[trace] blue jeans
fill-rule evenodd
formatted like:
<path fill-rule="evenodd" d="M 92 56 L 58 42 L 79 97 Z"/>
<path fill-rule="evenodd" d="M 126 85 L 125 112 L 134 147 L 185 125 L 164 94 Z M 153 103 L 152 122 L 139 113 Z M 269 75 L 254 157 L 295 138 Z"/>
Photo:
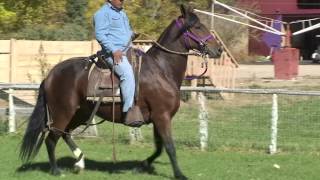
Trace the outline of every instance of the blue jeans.
<path fill-rule="evenodd" d="M 128 60 L 126 56 L 122 56 L 122 61 L 118 64 L 114 66 L 114 70 L 115 72 L 118 76 L 120 80 L 120 88 L 122 96 L 123 103 L 123 107 L 122 111 L 126 113 L 133 104 L 135 89 L 135 80 L 133 70 L 131 65 Z M 107 63 L 112 67 L 113 63 L 113 59 L 110 57 L 106 59 Z"/>

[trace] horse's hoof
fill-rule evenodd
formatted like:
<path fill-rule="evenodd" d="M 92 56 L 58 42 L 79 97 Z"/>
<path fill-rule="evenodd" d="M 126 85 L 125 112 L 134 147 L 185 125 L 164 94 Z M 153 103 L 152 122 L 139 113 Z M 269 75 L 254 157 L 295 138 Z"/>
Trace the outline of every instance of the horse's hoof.
<path fill-rule="evenodd" d="M 150 165 L 147 160 L 143 160 L 145 161 L 142 161 L 141 166 L 142 164 L 142 168 L 149 168 L 150 166 Z"/>
<path fill-rule="evenodd" d="M 73 169 L 73 173 L 77 174 L 81 173 L 83 169 L 78 166 L 74 166 Z"/>
<path fill-rule="evenodd" d="M 185 180 L 189 179 L 185 176 L 181 174 L 182 175 L 175 176 L 175 179 L 180 180 Z"/>
<path fill-rule="evenodd" d="M 75 164 L 73 171 L 75 174 L 80 174 L 84 169 L 83 168 L 76 165 Z"/>
<path fill-rule="evenodd" d="M 57 176 L 65 176 L 63 175 L 61 170 L 57 168 L 54 169 L 50 169 L 52 170 L 50 171 L 52 175 Z"/>
<path fill-rule="evenodd" d="M 74 173 L 80 173 L 84 170 L 85 166 L 84 157 L 83 155 L 82 158 L 75 163 L 74 166 Z"/>
<path fill-rule="evenodd" d="M 147 160 L 143 160 L 145 161 L 142 161 L 141 166 L 141 171 L 143 171 L 149 173 L 154 173 L 154 168 Z"/>

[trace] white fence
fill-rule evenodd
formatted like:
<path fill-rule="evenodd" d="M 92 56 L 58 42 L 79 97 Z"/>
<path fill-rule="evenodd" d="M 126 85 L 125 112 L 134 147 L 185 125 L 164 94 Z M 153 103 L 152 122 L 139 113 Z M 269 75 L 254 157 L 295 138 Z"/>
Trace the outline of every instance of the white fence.
<path fill-rule="evenodd" d="M 286 148 L 304 149 L 311 144 L 313 144 L 312 149 L 320 149 L 320 132 L 320 112 L 317 111 L 320 104 L 320 91 L 292 91 L 280 89 L 231 89 L 207 87 L 182 87 L 181 90 L 185 93 L 192 92 L 199 92 L 197 105 L 193 104 L 192 108 L 198 107 L 198 116 L 194 118 L 188 115 L 187 119 L 174 121 L 174 125 L 179 129 L 181 125 L 185 134 L 179 135 L 179 131 L 177 140 L 191 145 L 193 140 L 203 150 L 209 149 L 216 146 L 237 148 L 243 146 L 251 148 L 256 146 L 260 147 L 259 143 L 263 143 L 262 148 L 267 148 L 268 152 L 272 154 L 278 152 L 278 145 L 280 140 L 280 151 Z M 16 129 L 16 111 L 23 109 L 28 110 L 29 114 L 32 110 L 32 107 L 21 108 L 15 101 L 14 95 L 19 91 L 31 90 L 34 91 L 38 88 L 39 84 L 0 84 L 0 88 L 1 92 L 6 93 L 8 102 L 6 107 L 8 114 L 7 118 L 9 127 L 8 131 L 13 133 Z M 235 94 L 234 100 L 223 100 L 218 93 L 231 93 Z M 129 132 L 137 134 L 131 137 L 142 137 L 140 131 L 130 129 Z M 176 116 L 183 116 L 184 110 Z M 243 141 L 241 145 L 237 141 Z M 198 130 L 191 129 L 197 127 Z M 188 134 L 189 129 L 192 133 Z M 5 94 L 0 95 L 3 98 Z M 302 142 L 308 142 L 306 145 Z"/>

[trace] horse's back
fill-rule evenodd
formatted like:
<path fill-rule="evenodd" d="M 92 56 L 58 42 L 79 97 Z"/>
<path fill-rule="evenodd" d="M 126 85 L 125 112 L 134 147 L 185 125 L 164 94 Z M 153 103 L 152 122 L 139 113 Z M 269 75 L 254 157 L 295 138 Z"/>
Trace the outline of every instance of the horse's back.
<path fill-rule="evenodd" d="M 83 96 L 86 94 L 87 80 L 87 76 L 88 72 L 87 67 L 89 63 L 86 59 L 86 57 L 77 57 L 75 58 L 71 58 L 61 62 L 52 68 L 45 80 L 45 89 L 47 97 L 63 99 L 64 98 L 70 98 L 76 96 L 74 95 Z"/>
<path fill-rule="evenodd" d="M 50 72 L 49 75 L 53 73 L 59 73 L 63 72 L 67 70 L 71 71 L 69 72 L 71 73 L 75 71 L 80 71 L 84 69 L 86 65 L 88 65 L 89 62 L 86 59 L 86 57 L 74 57 L 60 62 L 53 67 Z"/>

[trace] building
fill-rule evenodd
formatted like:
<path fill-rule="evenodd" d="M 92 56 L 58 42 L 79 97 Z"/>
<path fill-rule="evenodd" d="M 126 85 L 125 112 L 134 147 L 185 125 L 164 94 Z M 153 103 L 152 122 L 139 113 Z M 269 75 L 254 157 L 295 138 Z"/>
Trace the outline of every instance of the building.
<path fill-rule="evenodd" d="M 320 23 L 320 4 L 320 0 L 237 0 L 237 6 L 245 9 L 249 9 L 254 10 L 258 14 L 262 16 L 269 17 L 274 19 L 278 19 L 285 22 L 291 22 L 299 20 L 303 20 L 315 18 L 319 18 L 314 20 L 291 24 L 290 27 L 291 32 L 295 32 L 304 28 Z M 320 37 L 317 38 L 316 35 L 320 35 L 320 29 L 316 29 L 306 33 L 292 37 L 292 46 L 299 49 L 304 59 L 310 59 L 311 55 L 314 51 L 320 44 Z M 272 47 L 279 48 L 281 45 L 281 38 L 272 37 L 279 40 L 277 41 L 273 41 L 273 44 L 268 43 L 266 39 L 270 33 L 261 32 L 257 32 L 251 29 L 249 34 L 254 34 L 256 35 L 249 38 L 249 52 L 252 54 L 264 55 L 266 56 L 270 54 L 270 50 Z M 269 35 L 269 39 L 271 37 L 277 35 Z"/>

